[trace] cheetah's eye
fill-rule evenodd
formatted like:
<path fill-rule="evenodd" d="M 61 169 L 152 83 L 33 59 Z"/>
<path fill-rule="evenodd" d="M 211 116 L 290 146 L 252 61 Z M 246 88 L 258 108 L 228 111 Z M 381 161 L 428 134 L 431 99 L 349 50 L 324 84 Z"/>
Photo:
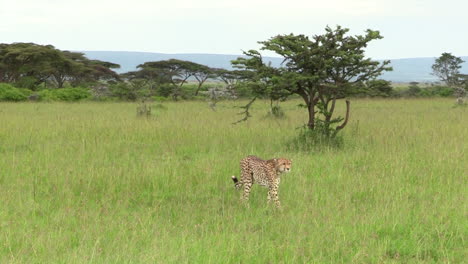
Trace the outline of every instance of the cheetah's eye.
<path fill-rule="evenodd" d="M 283 163 L 283 165 L 286 165 L 286 163 Z"/>

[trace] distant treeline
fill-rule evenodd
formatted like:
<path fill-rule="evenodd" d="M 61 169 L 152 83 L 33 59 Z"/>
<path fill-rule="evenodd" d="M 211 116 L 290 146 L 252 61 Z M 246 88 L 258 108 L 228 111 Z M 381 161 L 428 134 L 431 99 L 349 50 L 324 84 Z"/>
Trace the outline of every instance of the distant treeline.
<path fill-rule="evenodd" d="M 118 99 L 116 100 L 159 99 L 170 98 L 174 100 L 203 98 L 209 95 L 208 90 L 213 89 L 223 90 L 240 97 L 251 97 L 251 88 L 244 84 L 253 77 L 252 72 L 247 70 L 230 70 L 214 68 L 188 61 L 172 59 L 161 61 L 148 62 L 138 65 L 138 70 L 121 74 L 114 72 L 120 65 L 104 61 L 87 59 L 81 52 L 62 51 L 50 45 L 40 45 L 32 43 L 15 43 L 11 44 L 0 44 L 0 100 L 5 101 L 42 100 L 55 100 L 72 101 L 84 99 L 107 100 Z M 354 96 L 381 96 L 385 97 L 412 96 L 449 96 L 453 95 L 453 89 L 445 86 L 419 87 L 417 83 L 413 83 L 405 89 L 394 89 L 389 81 L 381 80 L 372 80 L 366 83 L 366 88 Z"/>

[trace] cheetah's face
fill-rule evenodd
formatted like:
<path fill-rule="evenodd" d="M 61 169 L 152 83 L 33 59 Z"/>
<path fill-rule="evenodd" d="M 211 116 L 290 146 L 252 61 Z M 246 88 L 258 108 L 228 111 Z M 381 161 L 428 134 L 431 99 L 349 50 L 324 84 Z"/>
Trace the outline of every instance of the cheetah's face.
<path fill-rule="evenodd" d="M 276 163 L 276 167 L 278 171 L 282 173 L 285 172 L 290 172 L 291 170 L 292 161 L 287 159 L 281 158 L 277 158 L 279 159 L 275 159 Z"/>

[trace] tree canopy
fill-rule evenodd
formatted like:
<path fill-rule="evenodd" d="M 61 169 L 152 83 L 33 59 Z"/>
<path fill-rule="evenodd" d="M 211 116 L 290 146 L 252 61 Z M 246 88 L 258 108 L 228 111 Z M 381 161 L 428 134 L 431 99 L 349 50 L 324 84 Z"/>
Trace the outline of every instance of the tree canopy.
<path fill-rule="evenodd" d="M 460 74 L 459 70 L 461 69 L 461 65 L 464 61 L 459 57 L 454 56 L 450 53 L 443 53 L 440 57 L 436 59 L 434 64 L 432 66 L 433 74 L 448 85 L 451 86 L 456 86 L 460 84 Z"/>
<path fill-rule="evenodd" d="M 63 86 L 65 81 L 69 81 L 71 85 L 75 86 L 87 82 L 95 82 L 101 80 L 118 79 L 118 74 L 111 70 L 121 66 L 113 63 L 96 60 L 88 60 L 82 53 L 58 50 L 53 45 L 40 45 L 32 43 L 14 43 L 12 44 L 0 44 L 0 82 L 5 82 L 16 83 L 18 86 L 33 89 L 49 80 L 59 88 Z"/>
<path fill-rule="evenodd" d="M 171 84 L 171 89 L 170 93 L 175 100 L 182 94 L 181 90 L 184 83 L 186 83 L 189 78 L 192 77 L 198 81 L 198 86 L 194 94 L 197 95 L 203 83 L 209 78 L 214 78 L 214 71 L 207 66 L 188 61 L 173 59 L 168 60 L 146 62 L 137 66 L 139 70 L 128 74 L 133 78 L 141 78 L 153 81 L 160 85 L 163 84 Z"/>
<path fill-rule="evenodd" d="M 349 101 L 347 101 L 347 112 L 345 118 L 332 118 L 337 100 L 344 98 L 355 93 L 369 81 L 375 79 L 384 71 L 392 70 L 388 65 L 391 61 L 384 61 L 380 63 L 365 57 L 365 49 L 372 40 L 383 38 L 378 31 L 367 30 L 365 35 L 348 36 L 349 29 L 338 26 L 334 29 L 326 26 L 324 34 L 309 37 L 304 35 L 296 35 L 292 34 L 275 36 L 266 41 L 258 42 L 262 45 L 261 50 L 267 50 L 272 51 L 284 58 L 282 65 L 278 69 L 265 63 L 260 52 L 255 50 L 244 52 L 247 58 L 240 57 L 232 62 L 235 67 L 253 72 L 249 80 L 252 89 L 256 96 L 266 95 L 283 97 L 294 94 L 298 95 L 303 99 L 309 114 L 309 119 L 306 126 L 311 130 L 319 129 L 327 135 L 332 137 L 347 124 L 349 113 Z M 342 121 L 342 124 L 332 128 L 331 125 Z"/>

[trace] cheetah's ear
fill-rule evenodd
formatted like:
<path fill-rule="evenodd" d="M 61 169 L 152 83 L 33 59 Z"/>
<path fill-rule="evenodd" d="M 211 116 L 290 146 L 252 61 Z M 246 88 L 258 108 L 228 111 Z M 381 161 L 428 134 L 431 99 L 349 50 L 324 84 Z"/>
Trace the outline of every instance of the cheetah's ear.
<path fill-rule="evenodd" d="M 273 159 L 276 164 L 278 161 L 278 160 L 279 159 L 275 158 Z"/>

